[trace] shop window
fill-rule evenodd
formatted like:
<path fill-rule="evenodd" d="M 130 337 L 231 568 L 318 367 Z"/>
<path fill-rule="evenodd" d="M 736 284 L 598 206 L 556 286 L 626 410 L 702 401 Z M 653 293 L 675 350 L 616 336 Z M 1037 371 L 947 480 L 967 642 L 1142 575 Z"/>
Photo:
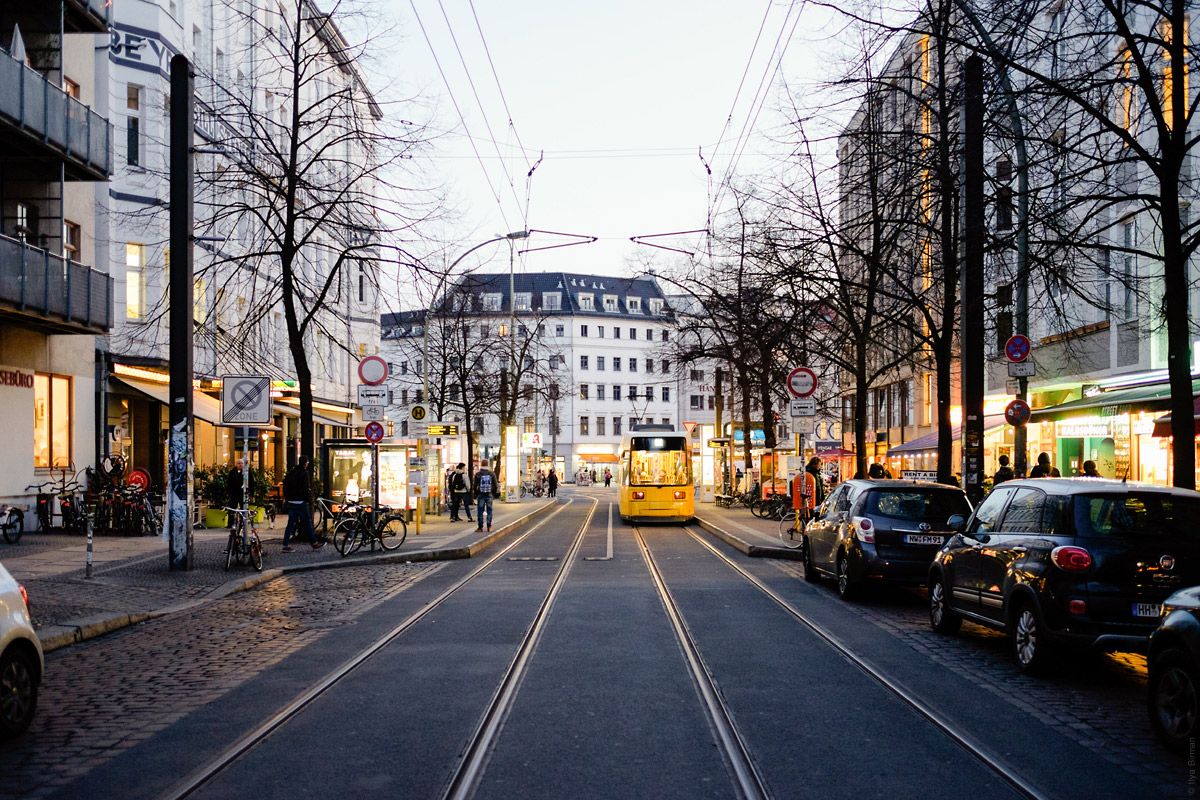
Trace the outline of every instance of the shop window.
<path fill-rule="evenodd" d="M 72 412 L 71 377 L 36 373 L 34 379 L 34 467 L 39 469 L 68 467 L 71 463 L 71 439 L 73 428 Z"/>

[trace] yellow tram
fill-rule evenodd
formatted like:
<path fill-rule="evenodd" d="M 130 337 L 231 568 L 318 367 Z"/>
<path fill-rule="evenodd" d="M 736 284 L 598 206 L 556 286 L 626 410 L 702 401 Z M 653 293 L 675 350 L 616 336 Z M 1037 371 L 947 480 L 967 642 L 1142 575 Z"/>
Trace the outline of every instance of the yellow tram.
<path fill-rule="evenodd" d="M 619 511 L 623 520 L 640 521 L 690 522 L 694 515 L 694 493 L 691 458 L 688 437 L 667 425 L 636 425 L 622 438 L 618 465 Z"/>

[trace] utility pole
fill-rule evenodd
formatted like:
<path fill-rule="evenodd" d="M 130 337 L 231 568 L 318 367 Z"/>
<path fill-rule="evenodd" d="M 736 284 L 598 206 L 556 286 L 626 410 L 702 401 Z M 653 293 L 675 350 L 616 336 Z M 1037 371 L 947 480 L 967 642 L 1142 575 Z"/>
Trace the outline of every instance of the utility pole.
<path fill-rule="evenodd" d="M 971 55 L 965 61 L 963 77 L 964 89 L 963 129 L 964 133 L 963 227 L 962 325 L 963 476 L 965 491 L 974 505 L 983 500 L 984 366 L 983 272 L 985 227 L 983 146 L 984 138 L 983 61 L 978 55 Z"/>
<path fill-rule="evenodd" d="M 192 540 L 193 476 L 193 257 L 192 244 L 193 222 L 193 181 L 194 81 L 189 60 L 180 54 L 171 59 L 171 81 L 169 149 L 169 235 L 172 254 L 169 279 L 169 417 L 167 526 L 169 534 L 169 570 L 190 570 L 193 566 Z"/>

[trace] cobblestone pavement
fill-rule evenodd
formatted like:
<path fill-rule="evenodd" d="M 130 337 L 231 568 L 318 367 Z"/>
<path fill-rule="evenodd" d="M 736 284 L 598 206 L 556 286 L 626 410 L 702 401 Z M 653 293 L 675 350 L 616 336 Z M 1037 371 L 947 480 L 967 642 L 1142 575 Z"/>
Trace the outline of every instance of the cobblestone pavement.
<path fill-rule="evenodd" d="M 206 604 L 190 612 L 164 617 L 49 655 L 34 725 L 23 738 L 0 753 L 0 799 L 44 797 L 132 746 L 156 734 L 199 707 L 214 700 L 327 634 L 334 623 L 360 615 L 367 609 L 441 569 L 445 563 L 376 565 L 303 573 L 278 578 L 255 589 Z"/>
<path fill-rule="evenodd" d="M 1045 676 L 1034 677 L 1021 674 L 1010 657 L 1006 637 L 1001 633 L 966 621 L 957 637 L 940 637 L 930 629 L 927 614 L 927 597 L 924 590 L 910 589 L 878 590 L 855 604 L 841 602 L 828 584 L 828 603 L 838 604 L 920 653 L 940 667 L 957 673 L 1000 701 L 1011 704 L 1138 777 L 1146 786 L 1161 789 L 1162 797 L 1179 796 L 1179 787 L 1186 785 L 1188 766 L 1157 744 L 1146 713 L 1146 658 L 1134 653 L 1091 654 L 1064 658 L 1058 667 Z M 776 561 L 773 566 L 788 575 L 802 581 L 804 568 L 797 562 Z"/>

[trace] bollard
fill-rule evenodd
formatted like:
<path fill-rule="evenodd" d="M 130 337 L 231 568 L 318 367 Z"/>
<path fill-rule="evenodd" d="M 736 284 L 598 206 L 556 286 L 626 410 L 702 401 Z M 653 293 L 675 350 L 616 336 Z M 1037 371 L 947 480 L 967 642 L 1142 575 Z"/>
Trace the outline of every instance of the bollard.
<path fill-rule="evenodd" d="M 86 564 L 85 577 L 89 579 L 93 577 L 93 545 L 94 523 L 92 514 L 85 512 L 86 528 Z"/>

